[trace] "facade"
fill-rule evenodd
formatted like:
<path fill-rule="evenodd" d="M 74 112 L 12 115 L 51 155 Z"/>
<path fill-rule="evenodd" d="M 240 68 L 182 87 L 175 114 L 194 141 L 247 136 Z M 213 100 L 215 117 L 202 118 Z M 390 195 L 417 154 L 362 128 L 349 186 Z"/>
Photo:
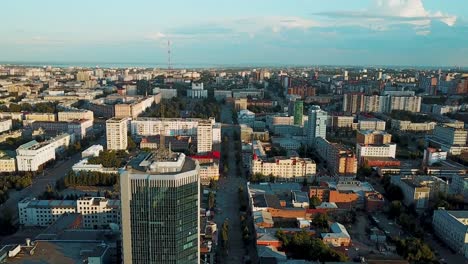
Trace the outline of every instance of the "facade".
<path fill-rule="evenodd" d="M 48 133 L 57 134 L 61 133 L 66 132 L 70 134 L 74 134 L 76 137 L 81 139 L 86 137 L 86 135 L 92 131 L 93 120 L 86 120 L 82 119 L 84 120 L 64 121 L 55 122 L 45 121 L 34 121 L 31 125 L 32 129 L 36 130 L 40 128 L 44 129 Z"/>
<path fill-rule="evenodd" d="M 247 110 L 248 105 L 248 101 L 247 98 L 237 98 L 239 99 L 235 99 L 234 102 L 235 109 L 236 111 Z"/>
<path fill-rule="evenodd" d="M 16 171 L 16 161 L 14 157 L 11 157 L 5 153 L 1 151 L 0 152 L 0 173 L 2 173 L 7 172 L 7 173 Z"/>
<path fill-rule="evenodd" d="M 281 180 L 291 181 L 292 180 L 301 181 L 305 178 L 309 178 L 315 175 L 316 171 L 316 165 L 314 161 L 310 159 L 306 158 L 290 157 L 292 158 L 276 157 L 272 160 L 265 160 L 255 156 L 252 162 L 251 173 L 254 174 L 259 173 L 263 175 L 267 176 L 271 174 Z"/>
<path fill-rule="evenodd" d="M 126 150 L 128 145 L 127 138 L 127 118 L 112 118 L 106 121 L 106 132 L 107 150 Z"/>
<path fill-rule="evenodd" d="M 336 129 L 343 128 L 353 128 L 354 116 L 333 116 L 332 119 L 332 128 L 336 130 Z"/>
<path fill-rule="evenodd" d="M 208 96 L 208 90 L 204 90 L 203 83 L 192 83 L 192 89 L 188 89 L 187 92 L 187 97 L 192 98 L 207 98 Z"/>
<path fill-rule="evenodd" d="M 303 101 L 297 100 L 294 103 L 294 125 L 300 125 L 300 127 L 303 123 Z"/>
<path fill-rule="evenodd" d="M 18 203 L 19 221 L 21 225 L 28 226 L 39 226 L 46 227 L 52 224 L 64 214 L 77 213 L 81 214 L 83 227 L 90 229 L 107 227 L 110 223 L 120 225 L 120 200 L 110 200 L 103 197 L 84 197 L 77 200 L 38 200 L 27 198 Z"/>
<path fill-rule="evenodd" d="M 463 254 L 468 259 L 468 211 L 447 211 L 443 209 L 439 209 L 434 211 L 432 224 L 436 235 L 448 246 L 453 250 L 458 253 Z"/>
<path fill-rule="evenodd" d="M 458 129 L 453 127 L 440 125 L 438 125 L 434 128 L 433 132 L 433 136 L 451 145 L 466 145 L 467 137 L 468 133 L 467 130 L 463 129 Z"/>
<path fill-rule="evenodd" d="M 200 168 L 199 172 L 200 182 L 203 185 L 209 185 L 211 180 L 217 181 L 219 178 L 219 166 L 217 163 L 213 162 L 214 163 L 210 163 L 200 164 Z"/>
<path fill-rule="evenodd" d="M 11 130 L 12 128 L 12 120 L 10 119 L 0 119 L 0 133 Z"/>
<path fill-rule="evenodd" d="M 357 131 L 356 140 L 357 144 L 374 145 L 381 145 L 391 143 L 391 139 L 392 135 L 384 131 L 372 130 L 366 130 L 364 131 Z"/>
<path fill-rule="evenodd" d="M 29 113 L 25 114 L 25 120 L 44 121 L 55 122 L 56 120 L 56 115 L 53 113 Z"/>
<path fill-rule="evenodd" d="M 199 170 L 198 162 L 186 157 L 181 153 L 172 153 L 168 151 L 137 156 L 121 174 L 120 186 L 121 190 L 122 242 L 123 262 L 127 264 L 136 263 L 140 264 L 161 263 L 188 263 L 199 264 L 200 258 L 199 243 L 200 239 L 199 200 L 200 193 Z"/>
<path fill-rule="evenodd" d="M 413 131 L 417 132 L 424 131 L 432 131 L 438 123 L 434 122 L 416 123 L 410 122 L 412 121 L 395 120 L 391 120 L 391 125 L 392 129 L 404 131 Z"/>
<path fill-rule="evenodd" d="M 381 145 L 368 145 L 356 143 L 356 153 L 359 164 L 363 163 L 363 158 L 366 157 L 388 157 L 395 158 L 396 156 L 396 144 L 393 143 Z"/>
<path fill-rule="evenodd" d="M 199 123 L 204 121 L 206 119 L 192 118 L 138 118 L 130 121 L 130 128 L 131 134 L 138 137 L 147 136 L 152 136 L 159 135 L 163 131 L 165 136 L 197 136 L 197 128 Z M 214 127 L 216 123 L 214 118 L 209 118 L 209 120 Z"/>
<path fill-rule="evenodd" d="M 366 119 L 362 119 L 358 120 L 357 130 L 379 130 L 384 131 L 386 126 L 386 122 L 382 120 L 375 118 L 364 118 Z"/>
<path fill-rule="evenodd" d="M 435 163 L 438 163 L 447 159 L 447 152 L 440 149 L 432 148 L 428 148 L 424 150 L 423 163 L 424 165 L 431 166 Z"/>
<path fill-rule="evenodd" d="M 315 145 L 316 138 L 326 138 L 326 130 L 327 116 L 327 112 L 321 110 L 319 106 L 314 105 L 309 108 L 308 118 L 307 139 L 309 145 Z"/>
<path fill-rule="evenodd" d="M 212 150 L 213 138 L 213 127 L 212 123 L 208 120 L 204 120 L 206 121 L 201 121 L 198 123 L 197 130 L 197 152 L 200 153 L 204 153 L 209 152 Z"/>
<path fill-rule="evenodd" d="M 18 147 L 16 151 L 17 156 L 16 157 L 18 171 L 39 171 L 40 166 L 51 160 L 54 160 L 56 156 L 56 152 L 61 149 L 68 146 L 70 141 L 70 137 L 68 134 L 64 134 L 52 139 L 51 140 L 39 143 L 34 140 L 24 144 Z"/>
<path fill-rule="evenodd" d="M 349 113 L 353 114 L 358 113 L 364 110 L 364 93 L 345 93 L 343 97 L 343 110 L 345 113 Z"/>
<path fill-rule="evenodd" d="M 390 99 L 390 107 L 389 112 L 393 110 L 400 110 L 412 112 L 420 112 L 422 99 L 420 96 L 391 96 Z"/>
<path fill-rule="evenodd" d="M 93 112 L 88 110 L 87 110 L 78 109 L 74 110 L 58 112 L 57 116 L 59 122 L 62 121 L 68 122 L 76 120 L 89 120 L 93 121 L 94 120 L 94 116 Z"/>
<path fill-rule="evenodd" d="M 348 148 L 341 144 L 336 143 L 332 143 L 323 138 L 319 138 L 316 142 L 316 149 L 318 154 L 322 159 L 327 161 L 327 167 L 329 171 L 335 175 L 340 176 L 355 177 L 357 170 L 357 159 L 355 154 Z"/>
<path fill-rule="evenodd" d="M 430 187 L 425 186 L 414 181 L 410 178 L 405 178 L 398 176 L 391 176 L 391 183 L 397 186 L 402 190 L 404 198 L 403 201 L 406 206 L 410 206 L 410 205 L 414 204 L 416 210 L 421 210 L 427 208 L 429 204 L 430 192 L 431 191 Z"/>

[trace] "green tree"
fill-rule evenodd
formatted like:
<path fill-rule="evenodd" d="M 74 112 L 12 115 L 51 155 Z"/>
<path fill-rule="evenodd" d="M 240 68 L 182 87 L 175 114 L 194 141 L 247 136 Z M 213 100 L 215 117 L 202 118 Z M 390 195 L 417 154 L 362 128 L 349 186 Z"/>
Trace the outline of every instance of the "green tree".
<path fill-rule="evenodd" d="M 316 208 L 317 206 L 321 204 L 321 200 L 316 196 L 312 196 L 310 199 L 310 205 L 312 208 Z"/>
<path fill-rule="evenodd" d="M 397 253 L 402 256 L 407 260 L 411 262 L 422 263 L 431 263 L 435 261 L 435 256 L 428 245 L 423 242 L 422 240 L 414 238 L 406 238 L 408 239 L 397 240 L 396 243 L 397 249 Z"/>
<path fill-rule="evenodd" d="M 325 213 L 319 213 L 315 215 L 312 221 L 313 225 L 314 225 L 319 228 L 328 228 L 328 224 L 329 218 L 327 214 Z"/>
<path fill-rule="evenodd" d="M 127 145 L 129 150 L 132 151 L 136 150 L 137 148 L 137 146 L 135 142 L 132 137 L 128 136 L 127 139 Z"/>
<path fill-rule="evenodd" d="M 209 209 L 213 209 L 215 205 L 215 194 L 211 191 L 210 190 L 208 197 L 208 203 Z"/>

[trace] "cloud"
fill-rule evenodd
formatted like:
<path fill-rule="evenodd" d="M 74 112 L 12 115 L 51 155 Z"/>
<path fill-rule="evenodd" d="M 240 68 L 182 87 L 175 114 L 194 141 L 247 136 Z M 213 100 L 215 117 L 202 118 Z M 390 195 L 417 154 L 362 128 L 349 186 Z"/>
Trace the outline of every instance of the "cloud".
<path fill-rule="evenodd" d="M 324 24 L 342 25 L 349 25 L 364 27 L 380 31 L 389 29 L 392 25 L 407 24 L 414 26 L 414 30 L 420 35 L 422 31 L 426 34 L 430 33 L 429 29 L 432 21 L 440 21 L 449 26 L 453 26 L 457 20 L 457 16 L 445 14 L 439 11 L 433 13 L 425 9 L 422 0 L 373 0 L 367 9 L 362 11 L 341 11 L 314 13 L 313 15 L 331 19 Z M 421 30 L 422 27 L 426 30 Z"/>

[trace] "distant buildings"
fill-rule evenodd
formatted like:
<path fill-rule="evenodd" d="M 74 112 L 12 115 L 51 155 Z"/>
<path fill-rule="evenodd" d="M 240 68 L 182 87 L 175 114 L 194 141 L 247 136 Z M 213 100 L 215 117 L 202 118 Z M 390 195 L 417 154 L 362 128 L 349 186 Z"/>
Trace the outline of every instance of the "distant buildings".
<path fill-rule="evenodd" d="M 343 97 L 343 110 L 345 113 L 349 113 L 353 114 L 358 113 L 363 111 L 364 107 L 364 93 L 345 93 Z"/>
<path fill-rule="evenodd" d="M 129 163 L 126 169 L 122 171 L 120 183 L 121 187 L 122 213 L 122 226 L 123 262 L 127 264 L 136 263 L 199 263 L 200 255 L 199 247 L 200 235 L 200 225 L 199 212 L 200 201 L 199 164 L 181 153 L 163 152 L 159 152 L 146 155 L 141 154 Z"/>
<path fill-rule="evenodd" d="M 316 145 L 315 144 L 316 138 L 320 137 L 325 139 L 326 137 L 327 112 L 321 110 L 319 106 L 314 105 L 309 108 L 308 117 L 308 125 L 306 135 L 307 133 L 307 141 L 310 146 Z"/>
<path fill-rule="evenodd" d="M 411 93 L 406 93 L 398 91 L 390 91 L 383 95 L 365 95 L 362 93 L 346 93 L 343 98 L 343 111 L 349 113 L 369 112 L 386 113 L 390 112 L 393 110 L 401 110 L 413 112 L 420 112 L 421 108 L 421 102 L 422 98 Z"/>
<path fill-rule="evenodd" d="M 440 209 L 434 211 L 432 223 L 435 234 L 449 247 L 456 252 L 463 254 L 468 259 L 468 211 L 447 211 L 444 209 Z"/>
<path fill-rule="evenodd" d="M 208 90 L 204 90 L 204 87 L 203 83 L 192 83 L 192 88 L 187 90 L 187 97 L 192 98 L 207 98 L 208 96 Z"/>
<path fill-rule="evenodd" d="M 128 145 L 127 138 L 127 118 L 112 118 L 106 121 L 106 130 L 107 150 L 126 150 Z"/>

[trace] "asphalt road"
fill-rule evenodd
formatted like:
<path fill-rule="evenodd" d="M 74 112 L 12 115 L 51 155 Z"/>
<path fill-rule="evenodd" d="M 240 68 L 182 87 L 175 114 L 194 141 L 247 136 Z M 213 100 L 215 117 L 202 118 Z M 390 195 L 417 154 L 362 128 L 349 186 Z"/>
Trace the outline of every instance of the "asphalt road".
<path fill-rule="evenodd" d="M 243 263 L 246 252 L 242 238 L 240 219 L 238 192 L 239 186 L 246 186 L 246 179 L 241 175 L 237 175 L 237 167 L 234 149 L 234 132 L 240 128 L 235 125 L 230 125 L 232 122 L 231 109 L 227 106 L 223 106 L 221 116 L 221 121 L 225 124 L 222 128 L 222 134 L 228 136 L 229 140 L 229 148 L 220 150 L 223 152 L 228 152 L 228 166 L 229 170 L 226 176 L 222 176 L 218 182 L 218 190 L 216 200 L 216 206 L 219 210 L 215 217 L 215 221 L 220 229 L 226 218 L 229 224 L 228 243 L 227 255 L 219 251 L 220 263 Z"/>
<path fill-rule="evenodd" d="M 56 181 L 61 178 L 65 176 L 75 163 L 77 163 L 81 158 L 81 153 L 78 153 L 70 157 L 71 158 L 67 160 L 57 161 L 53 167 L 48 168 L 42 173 L 34 177 L 32 184 L 28 187 L 20 191 L 16 192 L 12 192 L 8 200 L 0 206 L 0 214 L 2 217 L 4 213 L 8 213 L 12 215 L 14 220 L 17 220 L 18 213 L 17 209 L 17 205 L 19 201 L 27 197 L 36 197 L 44 192 L 47 185 L 55 186 Z"/>

